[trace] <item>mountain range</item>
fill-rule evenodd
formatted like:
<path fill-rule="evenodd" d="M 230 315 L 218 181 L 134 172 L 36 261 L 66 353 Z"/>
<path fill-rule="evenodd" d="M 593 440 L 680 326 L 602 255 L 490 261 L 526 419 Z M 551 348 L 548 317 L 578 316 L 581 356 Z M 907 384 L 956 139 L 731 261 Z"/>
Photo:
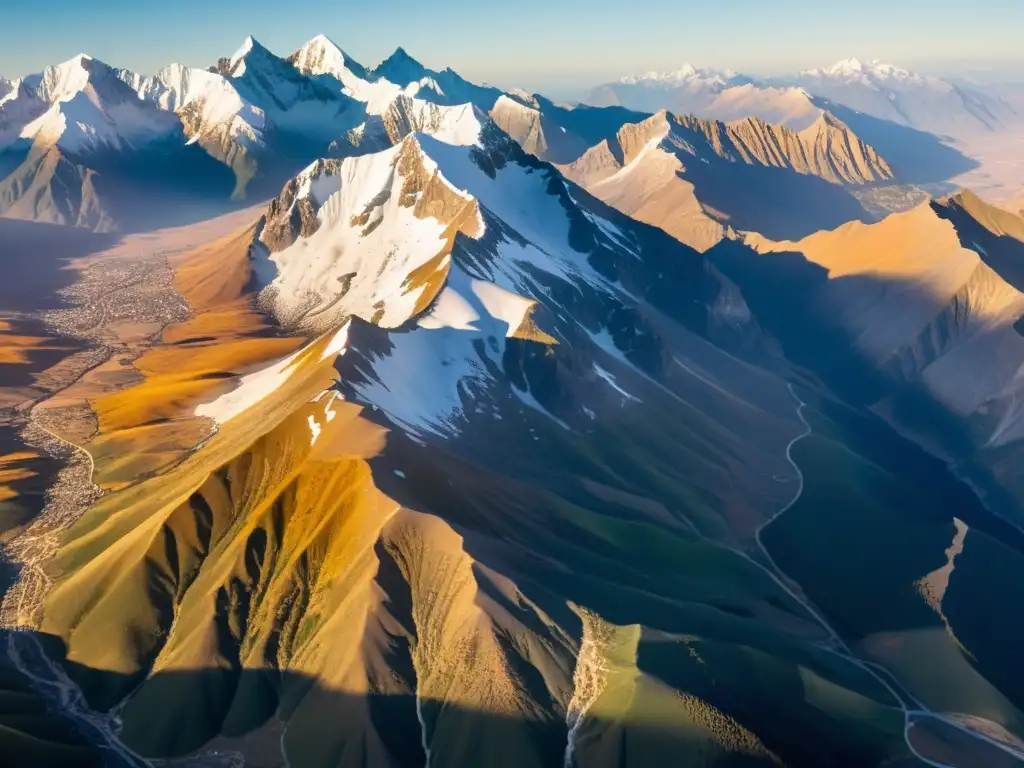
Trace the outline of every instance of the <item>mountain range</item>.
<path fill-rule="evenodd" d="M 688 64 L 673 72 L 651 72 L 598 86 L 583 100 L 588 104 L 621 106 L 651 112 L 664 109 L 729 121 L 755 115 L 799 130 L 808 126 L 832 102 L 881 120 L 944 136 L 960 136 L 995 130 L 1018 123 L 1021 117 L 1009 102 L 981 90 L 876 61 L 864 62 L 852 57 L 827 67 L 803 71 L 790 77 L 755 78 L 729 71 L 698 69 Z"/>
<path fill-rule="evenodd" d="M 3 215 L 106 230 L 150 225 L 161 210 L 179 209 L 181 194 L 191 195 L 192 205 L 225 206 L 230 200 L 276 195 L 287 179 L 317 158 L 361 154 L 392 145 L 412 131 L 435 133 L 459 122 L 461 112 L 478 110 L 477 120 L 491 120 L 529 152 L 543 160 L 569 165 L 629 124 L 644 121 L 646 113 L 619 108 L 562 107 L 541 96 L 474 85 L 450 69 L 430 70 L 400 49 L 373 70 L 362 66 L 326 37 L 318 36 L 284 59 L 248 37 L 236 53 L 206 70 L 172 64 L 150 77 L 111 68 L 84 55 L 32 77 L 10 83 L 0 105 L 0 136 L 6 136 L 0 162 Z M 848 184 L 878 184 L 894 180 L 889 163 L 837 118 L 818 109 L 797 136 L 777 125 L 751 129 L 746 150 L 771 165 Z M 168 201 L 141 214 L 133 203 L 140 198 Z M 752 151 L 748 143 L 761 131 L 769 143 Z"/>
<path fill-rule="evenodd" d="M 727 124 L 687 116 L 679 117 L 663 111 L 641 122 L 625 124 L 612 139 L 602 141 L 569 166 L 562 166 L 565 175 L 605 202 L 629 215 L 659 227 L 702 252 L 717 243 L 728 230 L 812 232 L 865 214 L 859 202 L 843 187 L 886 183 L 894 178 L 888 163 L 837 120 L 824 112 L 813 125 L 798 133 L 753 117 Z"/>
<path fill-rule="evenodd" d="M 934 159 L 936 137 L 904 117 L 869 115 L 798 86 L 695 70 L 630 79 L 606 93 L 651 95 L 651 103 L 570 106 L 425 67 L 402 49 L 370 69 L 322 35 L 283 58 L 251 39 L 206 70 L 173 65 L 147 77 L 83 57 L 0 87 L 4 214 L 33 231 L 144 230 L 141 247 L 161 268 L 138 277 L 123 234 L 104 239 L 102 258 L 78 257 L 39 326 L 79 337 L 57 364 L 35 353 L 23 333 L 0 313 L 0 363 L 29 370 L 40 395 L 9 409 L 16 449 L 0 457 L 0 643 L 0 750 L 33 768 L 76 759 L 81 765 L 284 765 L 302 768 L 441 766 L 828 766 L 1015 765 L 1024 759 L 1023 623 L 1015 617 L 1024 584 L 1024 411 L 1024 218 L 968 193 L 931 197 L 900 173 Z M 30 458 L 47 447 L 77 457 L 37 509 L 21 502 Z M 187 214 L 201 223 L 163 232 L 132 206 Z M 976 100 L 977 113 L 900 109 L 902 114 L 979 122 L 998 106 Z M 246 219 L 215 217 L 233 198 L 264 200 Z M 872 64 L 909 93 L 933 85 Z M 853 65 L 800 77 L 862 81 Z M 203 232 L 199 246 L 171 247 L 182 232 Z M 760 113 L 776 96 L 798 107 Z M 891 157 L 859 130 L 890 139 Z"/>

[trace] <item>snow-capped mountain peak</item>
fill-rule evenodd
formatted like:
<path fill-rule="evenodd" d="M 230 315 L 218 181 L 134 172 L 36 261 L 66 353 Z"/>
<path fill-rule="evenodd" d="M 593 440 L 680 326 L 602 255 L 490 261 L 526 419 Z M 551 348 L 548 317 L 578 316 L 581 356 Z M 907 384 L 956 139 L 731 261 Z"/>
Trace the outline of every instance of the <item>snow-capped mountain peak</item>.
<path fill-rule="evenodd" d="M 245 39 L 242 44 L 229 59 L 229 68 L 233 74 L 238 64 L 244 60 L 254 49 L 258 44 L 250 34 Z"/>
<path fill-rule="evenodd" d="M 674 87 L 692 81 L 701 81 L 709 85 L 715 84 L 724 85 L 736 78 L 737 74 L 731 70 L 718 70 L 706 68 L 698 68 L 689 63 L 683 63 L 678 69 L 667 71 L 650 71 L 640 75 L 631 75 L 622 78 L 619 82 L 626 85 L 646 85 L 662 87 Z"/>
<path fill-rule="evenodd" d="M 855 57 L 851 57 L 837 62 L 828 67 L 806 70 L 801 72 L 801 76 L 810 77 L 841 79 L 897 80 L 904 81 L 913 80 L 917 81 L 927 79 L 922 76 L 905 69 L 876 59 L 866 62 Z"/>
<path fill-rule="evenodd" d="M 373 75 L 378 78 L 382 77 L 395 84 L 403 87 L 413 82 L 418 81 L 432 74 L 420 62 L 408 54 L 404 48 L 399 47 L 374 70 Z"/>
<path fill-rule="evenodd" d="M 0 101 L 0 148 L 18 139 L 50 145 L 75 153 L 105 148 L 137 147 L 154 139 L 166 137 L 178 129 L 178 121 L 140 100 L 134 90 L 116 70 L 86 54 L 79 54 L 60 64 L 46 67 L 43 71 L 13 83 L 10 91 Z"/>
<path fill-rule="evenodd" d="M 287 64 L 283 59 L 272 52 L 249 34 L 238 49 L 229 59 L 221 61 L 217 68 L 220 73 L 231 78 L 241 78 L 251 71 L 256 70 L 262 75 L 277 74 L 286 70 Z"/>
<path fill-rule="evenodd" d="M 366 69 L 352 58 L 327 36 L 320 34 L 310 40 L 291 55 L 288 60 L 302 73 L 310 75 L 326 75 L 336 78 L 349 88 L 357 86 L 356 80 L 366 81 L 369 77 Z"/>
<path fill-rule="evenodd" d="M 100 62 L 96 62 L 90 55 L 81 53 L 60 64 L 46 67 L 41 74 L 32 77 L 30 87 L 34 86 L 37 90 L 39 97 L 48 102 L 52 103 L 69 98 L 85 89 L 90 83 L 94 72 L 108 68 Z"/>
<path fill-rule="evenodd" d="M 843 74 L 851 74 L 863 72 L 864 68 L 864 64 L 856 57 L 852 57 L 840 61 L 825 69 L 825 73 L 838 75 Z"/>

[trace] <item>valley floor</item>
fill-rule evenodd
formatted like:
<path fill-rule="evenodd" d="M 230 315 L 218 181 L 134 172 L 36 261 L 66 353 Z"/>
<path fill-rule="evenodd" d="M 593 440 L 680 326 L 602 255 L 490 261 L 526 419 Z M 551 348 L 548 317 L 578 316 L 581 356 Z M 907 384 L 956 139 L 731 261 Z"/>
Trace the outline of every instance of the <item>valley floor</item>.
<path fill-rule="evenodd" d="M 93 458 L 79 444 L 97 433 L 98 425 L 87 399 L 106 391 L 115 391 L 132 381 L 131 363 L 159 339 L 165 327 L 188 316 L 189 307 L 172 284 L 173 275 L 168 258 L 251 224 L 263 208 L 260 204 L 196 224 L 121 237 L 97 236 L 69 228 L 0 220 L 0 262 L 13 265 L 36 264 L 32 280 L 21 280 L 16 273 L 0 290 L 5 311 L 0 311 L 0 439 L 0 492 L 0 540 L 7 543 L 6 553 L 23 567 L 18 588 L 8 591 L 0 609 L 0 626 L 15 626 L 39 606 L 47 579 L 36 565 L 51 555 L 58 535 L 100 494 L 93 481 Z M 26 530 L 27 508 L 43 508 Z M 38 263 L 49 254 L 57 254 L 53 264 Z M 4 358 L 5 347 L 19 354 Z"/>
<path fill-rule="evenodd" d="M 1000 205 L 1024 193 L 1024 129 L 1020 129 L 978 135 L 969 139 L 962 139 L 954 142 L 954 146 L 965 155 L 979 163 L 979 167 L 950 179 L 948 183 L 955 187 L 968 189 L 992 204 Z"/>

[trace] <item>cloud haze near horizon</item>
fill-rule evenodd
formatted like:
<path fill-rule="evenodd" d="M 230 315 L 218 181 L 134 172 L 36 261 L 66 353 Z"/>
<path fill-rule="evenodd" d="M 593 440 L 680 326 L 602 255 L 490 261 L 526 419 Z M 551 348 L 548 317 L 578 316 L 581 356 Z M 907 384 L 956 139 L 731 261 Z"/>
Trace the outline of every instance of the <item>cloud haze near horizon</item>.
<path fill-rule="evenodd" d="M 779 74 L 854 56 L 940 73 L 1013 78 L 1024 76 L 1019 30 L 1024 29 L 1024 3 L 1019 0 L 979 0 L 970 8 L 955 0 L 862 0 L 854 4 L 824 4 L 814 0 L 723 0 L 718 3 L 656 0 L 637 5 L 605 0 L 521 0 L 489 7 L 472 0 L 439 0 L 428 5 L 411 0 L 380 0 L 373 4 L 307 0 L 286 6 L 266 0 L 208 2 L 204 0 L 106 0 L 101 5 L 72 0 L 51 0 L 4 9 L 5 22 L 0 31 L 0 75 L 21 76 L 84 51 L 110 64 L 149 73 L 173 61 L 202 67 L 232 53 L 249 33 L 277 54 L 286 55 L 317 33 L 324 33 L 366 66 L 373 66 L 400 45 L 429 67 L 450 66 L 472 80 L 545 91 L 560 96 L 631 73 L 678 68 L 683 62 L 760 74 Z"/>

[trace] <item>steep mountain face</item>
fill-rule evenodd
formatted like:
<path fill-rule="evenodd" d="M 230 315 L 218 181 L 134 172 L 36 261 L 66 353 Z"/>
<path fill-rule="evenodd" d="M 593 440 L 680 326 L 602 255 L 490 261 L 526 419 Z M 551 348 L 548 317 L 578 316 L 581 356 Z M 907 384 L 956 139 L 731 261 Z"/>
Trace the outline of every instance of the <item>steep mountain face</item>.
<path fill-rule="evenodd" d="M 1008 467 L 1021 456 L 1022 423 L 1019 372 L 1024 364 L 1024 337 L 1019 320 L 1024 314 L 1024 221 L 966 193 L 867 225 L 856 222 L 794 242 L 770 242 L 756 235 L 747 238 L 762 255 L 753 258 L 734 248 L 712 254 L 714 262 L 739 283 L 792 358 L 816 368 L 851 400 L 867 403 L 939 453 L 956 460 L 998 510 L 1018 517 L 1024 487 L 1018 472 Z M 777 291 L 785 290 L 786 301 L 779 301 Z"/>
<path fill-rule="evenodd" d="M 256 262 L 276 305 L 276 313 L 288 326 L 314 323 L 317 328 L 333 326 L 352 313 L 389 327 L 391 306 L 379 293 L 380 285 L 395 285 L 391 266 L 404 276 L 429 263 L 439 269 L 459 232 L 466 236 L 487 228 L 479 205 L 510 205 L 519 193 L 525 196 L 519 207 L 512 206 L 516 217 L 526 216 L 524 207 L 545 188 L 561 189 L 561 205 L 569 205 L 573 195 L 550 167 L 531 159 L 506 135 L 491 122 L 465 124 L 457 142 L 444 142 L 445 135 L 410 134 L 385 152 L 316 163 L 298 176 L 272 205 L 259 237 L 268 253 L 256 249 Z M 372 282 L 360 290 L 350 276 L 369 274 L 363 265 L 369 260 L 381 265 Z M 399 282 L 406 290 L 418 289 L 403 302 L 422 305 L 434 293 L 421 285 L 411 286 Z M 560 253 L 565 245 L 545 240 L 535 246 L 543 253 Z M 486 173 L 492 165 L 495 174 L 514 160 L 514 165 L 499 181 Z M 493 200 L 462 191 L 479 187 L 495 196 Z M 542 221 L 560 211 L 557 206 L 546 213 L 542 208 L 535 212 Z M 408 307 L 398 311 L 398 324 L 407 320 Z M 313 247 L 331 258 L 309 258 Z M 430 273 L 423 273 L 417 282 L 430 283 Z M 548 201 L 550 191 L 540 199 L 554 206 L 559 198 Z M 568 236 L 560 225 L 555 231 L 563 238 Z M 476 125 L 477 133 L 469 134 L 469 125 Z M 551 236 L 541 228 L 537 237 Z M 396 237 L 405 245 L 396 250 Z"/>
<path fill-rule="evenodd" d="M 177 121 L 139 101 L 128 87 L 120 81 L 114 69 L 83 54 L 55 67 L 48 67 L 38 76 L 27 81 L 36 98 L 50 105 L 45 113 L 22 130 L 20 138 L 52 144 L 67 152 L 82 153 L 141 146 L 152 141 L 164 139 L 177 129 Z"/>
<path fill-rule="evenodd" d="M 878 118 L 940 135 L 960 136 L 1003 128 L 1015 121 L 1017 116 L 1010 104 L 980 91 L 876 61 L 868 63 L 851 58 L 828 67 L 805 71 L 785 82 L 805 88 L 809 92 Z"/>
<path fill-rule="evenodd" d="M 109 231 L 116 228 L 116 222 L 102 200 L 96 187 L 97 175 L 95 171 L 71 161 L 56 147 L 36 149 L 9 175 L 0 184 L 0 214 L 11 218 L 83 227 L 97 231 Z"/>
<path fill-rule="evenodd" d="M 493 87 L 477 85 L 466 80 L 450 68 L 439 71 L 429 69 L 408 54 L 403 48 L 399 48 L 370 73 L 374 79 L 382 79 L 404 88 L 418 83 L 433 90 L 432 100 L 449 105 L 471 103 L 487 113 L 493 108 L 498 99 L 504 95 L 501 90 Z"/>
<path fill-rule="evenodd" d="M 624 126 L 613 139 L 601 142 L 569 166 L 561 167 L 564 173 L 603 201 L 625 213 L 659 227 L 696 249 L 705 250 L 720 240 L 727 227 L 738 230 L 811 232 L 829 220 L 842 221 L 861 216 L 858 203 L 842 189 L 842 185 L 875 183 L 892 179 L 892 172 L 885 160 L 837 120 L 824 116 L 800 134 L 755 118 L 728 124 L 662 112 L 642 122 Z"/>
<path fill-rule="evenodd" d="M 153 211 L 194 185 L 199 197 L 223 195 L 225 178 L 200 150 L 187 146 L 179 119 L 140 99 L 115 70 L 87 56 L 81 55 L 21 81 L 0 102 L 0 171 L 0 215 L 105 230 L 152 224 L 160 217 L 146 215 L 147 204 Z M 143 203 L 142 194 L 152 198 Z"/>
<path fill-rule="evenodd" d="M 299 71 L 307 75 L 327 75 L 338 80 L 347 88 L 358 87 L 371 79 L 368 71 L 325 35 L 317 35 L 291 55 L 287 60 Z"/>
<path fill-rule="evenodd" d="M 799 427 L 783 380 L 740 359 L 762 347 L 759 331 L 734 288 L 694 251 L 603 206 L 488 125 L 474 146 L 460 148 L 417 133 L 381 153 L 320 164 L 296 178 L 293 200 L 272 204 L 253 244 L 252 263 L 283 321 L 327 333 L 195 409 L 218 423 L 216 433 L 178 467 L 109 494 L 75 528 L 53 566 L 58 582 L 44 609 L 43 630 L 65 641 L 69 670 L 96 707 L 118 706 L 125 741 L 145 756 L 195 755 L 207 747 L 254 756 L 269 743 L 290 763 L 310 766 L 450 764 L 584 765 L 611 759 L 640 766 L 665 747 L 696 761 L 813 765 L 820 756 L 853 755 L 854 761 L 900 752 L 897 717 L 871 678 L 796 639 L 821 637 L 803 606 L 742 552 L 767 508 L 783 505 L 793 490 L 770 478 L 788 472 L 784 447 Z M 807 725 L 800 739 L 778 738 L 772 708 L 752 705 L 777 689 L 704 677 L 706 663 L 725 670 L 745 655 L 738 648 L 759 648 L 776 671 L 858 692 L 859 714 L 827 703 L 797 716 Z M 653 535 L 663 542 L 641 564 L 625 558 L 626 539 Z M 825 726 L 827 720 L 865 729 L 859 742 Z M 125 643 L 103 641 L 111 624 L 133 627 Z M 341 350 L 339 383 L 331 388 L 323 376 Z M 639 492 L 646 478 L 657 477 L 658 493 Z M 651 715 L 672 726 L 650 730 Z M 709 566 L 726 580 L 705 581 Z"/>
<path fill-rule="evenodd" d="M 594 88 L 583 101 L 594 106 L 619 106 L 648 113 L 666 110 L 680 114 L 689 114 L 728 122 L 754 116 L 797 130 L 809 127 L 821 116 L 822 110 L 814 104 L 807 92 L 795 87 L 775 87 L 733 72 L 698 69 L 685 64 L 680 70 L 671 72 L 651 72 L 641 76 L 632 76 Z"/>
<path fill-rule="evenodd" d="M 331 76 L 355 78 L 359 76 L 345 65 L 343 54 L 335 48 L 325 39 L 315 39 L 289 61 L 275 56 L 250 36 L 230 59 L 222 59 L 211 72 L 173 65 L 148 78 L 127 71 L 121 75 L 142 98 L 178 115 L 189 141 L 203 147 L 210 155 L 231 168 L 236 176 L 235 197 L 244 197 L 253 178 L 264 180 L 263 192 L 277 188 L 282 179 L 324 152 L 331 141 L 366 118 L 363 105 L 317 77 L 306 76 L 301 69 L 322 74 L 333 68 Z"/>
<path fill-rule="evenodd" d="M 266 145 L 267 120 L 263 109 L 246 101 L 232 85 L 220 74 L 173 64 L 151 77 L 143 77 L 134 73 L 123 72 L 122 76 L 143 100 L 151 101 L 163 109 L 177 114 L 180 118 L 187 140 L 196 144 L 233 170 L 236 178 L 235 196 L 243 195 L 248 181 L 257 173 L 256 158 L 260 149 Z"/>
<path fill-rule="evenodd" d="M 413 132 L 433 135 L 446 143 L 461 145 L 475 144 L 478 140 L 483 123 L 488 122 L 487 116 L 472 104 L 444 106 L 405 95 L 399 95 L 379 114 L 370 115 L 365 122 L 349 131 L 342 137 L 331 144 L 329 149 L 332 156 L 345 156 L 372 153 L 394 146 Z"/>
<path fill-rule="evenodd" d="M 558 124 L 557 119 L 543 112 L 539 103 L 531 105 L 522 103 L 506 96 L 502 96 L 496 102 L 489 114 L 497 126 L 512 137 L 528 153 L 540 159 L 554 163 L 570 163 L 579 158 L 589 147 L 584 138 Z"/>

